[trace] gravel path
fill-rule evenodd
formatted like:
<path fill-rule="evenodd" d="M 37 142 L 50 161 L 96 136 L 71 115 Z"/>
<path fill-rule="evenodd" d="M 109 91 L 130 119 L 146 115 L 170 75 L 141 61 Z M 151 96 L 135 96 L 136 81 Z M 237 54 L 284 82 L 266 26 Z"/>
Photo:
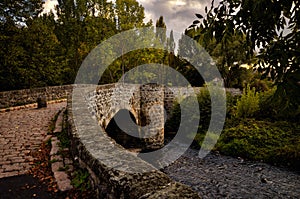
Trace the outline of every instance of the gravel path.
<path fill-rule="evenodd" d="M 204 158 L 200 159 L 196 150 L 188 149 L 184 155 L 180 157 L 177 161 L 165 168 L 163 171 L 173 179 L 189 186 L 199 193 L 202 198 L 248 198 L 300 198 L 300 175 L 294 172 L 289 171 L 263 163 L 247 161 L 240 159 L 219 155 L 215 153 L 211 153 Z"/>
<path fill-rule="evenodd" d="M 18 175 L 25 174 L 32 165 L 34 160 L 32 155 L 40 146 L 46 137 L 49 129 L 49 125 L 51 120 L 54 116 L 61 108 L 66 106 L 66 101 L 61 103 L 53 104 L 48 104 L 47 108 L 38 109 L 34 108 L 28 108 L 15 111 L 5 112 L 0 113 L 0 178 L 14 176 Z"/>

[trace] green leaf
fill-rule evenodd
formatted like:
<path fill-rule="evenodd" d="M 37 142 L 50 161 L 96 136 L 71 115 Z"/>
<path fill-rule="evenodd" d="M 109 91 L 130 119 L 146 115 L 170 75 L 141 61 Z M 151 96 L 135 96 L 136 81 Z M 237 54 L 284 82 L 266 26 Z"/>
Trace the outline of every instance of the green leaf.
<path fill-rule="evenodd" d="M 202 19 L 204 17 L 200 14 L 194 14 L 200 19 Z"/>

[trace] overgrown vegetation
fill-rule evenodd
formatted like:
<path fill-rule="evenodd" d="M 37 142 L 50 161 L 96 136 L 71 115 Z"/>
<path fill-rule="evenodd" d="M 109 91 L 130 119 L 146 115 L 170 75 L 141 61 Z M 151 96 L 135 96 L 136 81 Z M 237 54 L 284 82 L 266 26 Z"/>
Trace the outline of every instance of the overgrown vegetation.
<path fill-rule="evenodd" d="M 300 126 L 297 124 L 285 121 L 274 121 L 276 122 L 263 121 L 252 119 L 243 119 L 236 125 L 230 126 L 226 126 L 215 148 L 217 150 L 223 153 L 223 154 L 255 160 L 261 160 L 269 163 L 287 166 L 297 169 L 300 167 Z"/>
<path fill-rule="evenodd" d="M 286 117 L 282 118 L 280 113 L 276 112 L 276 107 L 270 101 L 275 93 L 275 89 L 271 89 L 263 92 L 256 92 L 254 88 L 247 86 L 243 91 L 242 96 L 233 96 L 227 92 L 227 115 L 225 125 L 221 135 L 213 150 L 218 151 L 223 154 L 248 159 L 267 162 L 276 165 L 286 166 L 296 170 L 300 168 L 300 130 L 299 115 L 295 118 Z M 205 148 L 206 146 L 202 145 L 205 135 L 210 139 L 216 139 L 215 135 L 207 132 L 211 114 L 210 105 L 210 96 L 208 90 L 202 90 L 198 95 L 198 99 L 201 116 L 197 133 L 194 139 L 201 147 Z M 175 102 L 169 124 L 176 130 L 176 124 L 180 124 L 180 106 L 178 102 Z"/>
<path fill-rule="evenodd" d="M 237 100 L 236 111 L 236 117 L 241 118 L 245 118 L 254 116 L 255 112 L 257 112 L 259 109 L 259 98 L 258 93 L 255 92 L 255 88 L 250 89 L 250 87 L 248 84 L 247 86 L 243 91 L 243 93 L 240 99 Z"/>

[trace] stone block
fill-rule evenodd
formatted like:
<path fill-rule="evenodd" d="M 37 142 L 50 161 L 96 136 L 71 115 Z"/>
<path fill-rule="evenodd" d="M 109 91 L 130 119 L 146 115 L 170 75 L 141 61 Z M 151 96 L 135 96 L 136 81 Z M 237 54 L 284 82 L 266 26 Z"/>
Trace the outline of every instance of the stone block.
<path fill-rule="evenodd" d="M 46 96 L 39 96 L 37 99 L 37 103 L 38 107 L 37 105 L 38 108 L 43 108 L 47 107 L 47 100 Z"/>

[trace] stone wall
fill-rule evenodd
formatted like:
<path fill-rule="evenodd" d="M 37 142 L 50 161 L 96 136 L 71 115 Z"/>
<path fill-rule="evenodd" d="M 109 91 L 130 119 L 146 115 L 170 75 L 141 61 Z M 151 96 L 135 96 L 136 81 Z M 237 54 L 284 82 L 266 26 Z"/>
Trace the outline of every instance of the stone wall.
<path fill-rule="evenodd" d="M 48 101 L 61 99 L 66 98 L 68 93 L 70 93 L 72 89 L 72 85 L 65 85 L 61 86 L 45 87 L 29 89 L 17 90 L 0 92 L 0 109 L 5 108 L 22 105 L 35 103 L 37 102 L 37 98 L 41 96 L 46 96 L 47 100 Z"/>

